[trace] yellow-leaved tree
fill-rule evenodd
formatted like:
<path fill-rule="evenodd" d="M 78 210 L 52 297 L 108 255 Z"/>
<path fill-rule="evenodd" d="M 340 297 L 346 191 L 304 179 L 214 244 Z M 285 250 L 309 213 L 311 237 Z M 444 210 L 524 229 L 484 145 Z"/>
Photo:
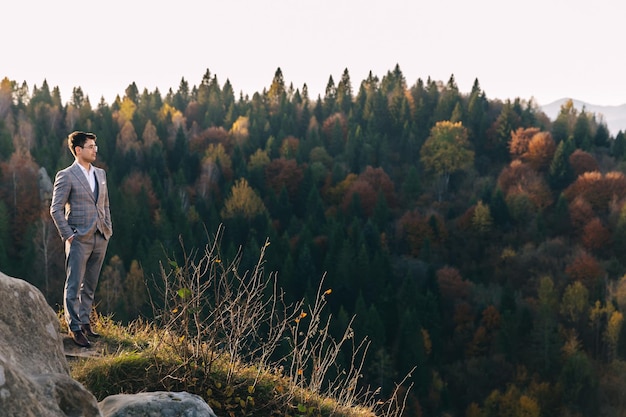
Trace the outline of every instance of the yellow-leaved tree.
<path fill-rule="evenodd" d="M 461 122 L 453 123 L 449 121 L 442 121 L 437 123 L 431 130 L 430 135 L 420 150 L 422 164 L 426 170 L 435 175 L 438 179 L 437 184 L 438 198 L 440 201 L 447 190 L 451 174 L 471 167 L 474 161 L 474 152 L 468 139 L 468 132 Z"/>
<path fill-rule="evenodd" d="M 488 205 L 483 203 L 482 200 L 479 200 L 475 207 L 471 222 L 476 231 L 481 235 L 485 235 L 487 233 L 491 230 L 493 224 L 493 220 L 490 209 Z"/>
<path fill-rule="evenodd" d="M 256 192 L 249 185 L 246 179 L 242 178 L 235 182 L 235 183 L 232 187 L 230 196 L 226 200 L 223 208 L 221 214 L 224 219 L 230 219 L 239 217 L 248 220 L 252 220 L 257 216 L 266 213 L 266 208 L 262 200 Z"/>

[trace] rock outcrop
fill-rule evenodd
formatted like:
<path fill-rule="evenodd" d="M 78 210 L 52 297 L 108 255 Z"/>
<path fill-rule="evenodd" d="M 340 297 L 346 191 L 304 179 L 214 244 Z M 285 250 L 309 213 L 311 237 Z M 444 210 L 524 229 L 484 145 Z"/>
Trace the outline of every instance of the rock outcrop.
<path fill-rule="evenodd" d="M 79 383 L 70 377 L 68 365 L 64 353 L 58 318 L 39 290 L 25 281 L 0 273 L 0 298 L 2 302 L 0 309 L 0 408 L 3 416 L 14 417 L 35 416 L 39 417 L 92 416 L 102 416 L 96 398 Z"/>
<path fill-rule="evenodd" d="M 143 416 L 192 417 L 216 417 L 212 410 L 201 397 L 184 392 L 180 393 L 158 392 L 109 396 L 100 403 L 82 384 L 71 378 L 58 318 L 39 290 L 24 280 L 10 277 L 0 272 L 0 380 L 0 416 L 5 417 L 135 417 Z M 91 349 L 82 349 L 88 353 Z"/>

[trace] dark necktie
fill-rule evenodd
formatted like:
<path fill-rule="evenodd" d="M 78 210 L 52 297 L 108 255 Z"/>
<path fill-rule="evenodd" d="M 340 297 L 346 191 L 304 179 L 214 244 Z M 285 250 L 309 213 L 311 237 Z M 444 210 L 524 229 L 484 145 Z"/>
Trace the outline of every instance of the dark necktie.
<path fill-rule="evenodd" d="M 98 200 L 99 188 L 98 182 L 96 177 L 95 179 L 95 186 L 93 191 L 96 201 Z M 95 175 L 94 176 L 95 178 Z"/>

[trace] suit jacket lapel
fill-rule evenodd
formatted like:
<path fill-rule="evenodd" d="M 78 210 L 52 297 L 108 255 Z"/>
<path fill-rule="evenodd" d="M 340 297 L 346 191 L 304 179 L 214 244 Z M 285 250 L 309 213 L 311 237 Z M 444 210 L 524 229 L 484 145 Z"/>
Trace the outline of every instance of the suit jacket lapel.
<path fill-rule="evenodd" d="M 85 189 L 89 195 L 91 195 L 95 202 L 95 197 L 93 191 L 92 191 L 88 181 L 80 166 L 79 166 L 77 162 L 75 162 L 73 166 L 72 171 L 73 173 L 80 183 Z M 96 179 L 97 181 L 97 177 L 96 175 Z"/>

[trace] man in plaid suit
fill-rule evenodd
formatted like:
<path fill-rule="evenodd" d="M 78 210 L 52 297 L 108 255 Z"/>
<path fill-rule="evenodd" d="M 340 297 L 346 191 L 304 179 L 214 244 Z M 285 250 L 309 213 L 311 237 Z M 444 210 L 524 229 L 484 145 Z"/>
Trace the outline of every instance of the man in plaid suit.
<path fill-rule="evenodd" d="M 109 240 L 112 234 L 112 227 L 106 178 L 106 173 L 103 169 L 93 166 L 98 151 L 96 134 L 76 131 L 68 135 L 68 147 L 76 159 L 73 164 L 57 173 L 54 184 L 50 212 L 61 238 L 65 242 L 66 268 L 66 279 L 64 289 L 64 316 L 73 339 L 76 344 L 83 347 L 91 347 L 88 337 L 99 337 L 90 324 L 90 319 L 94 296 Z"/>

